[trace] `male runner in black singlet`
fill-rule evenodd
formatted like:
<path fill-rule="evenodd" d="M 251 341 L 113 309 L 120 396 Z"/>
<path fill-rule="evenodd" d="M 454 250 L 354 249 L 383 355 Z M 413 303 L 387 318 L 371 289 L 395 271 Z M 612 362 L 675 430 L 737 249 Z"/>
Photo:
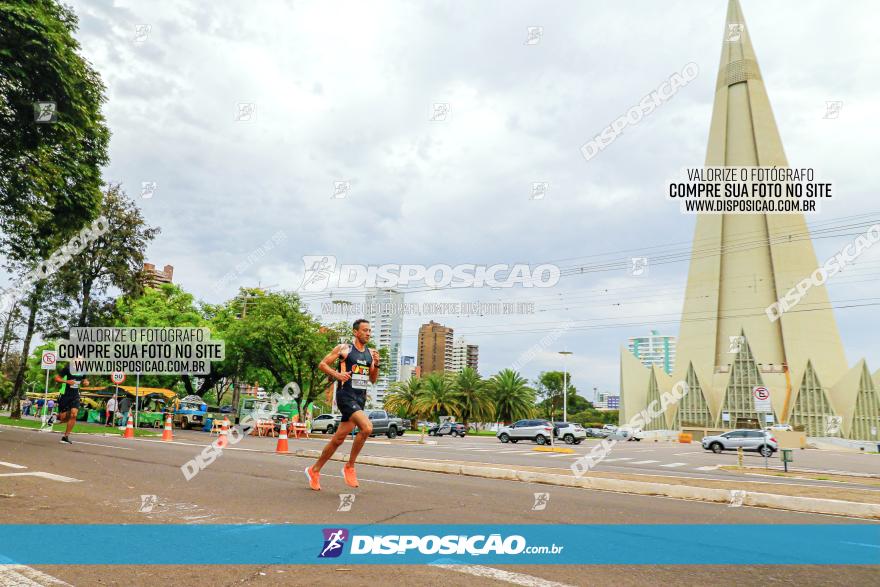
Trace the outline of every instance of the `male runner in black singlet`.
<path fill-rule="evenodd" d="M 60 390 L 58 422 L 66 423 L 66 428 L 60 443 L 72 444 L 69 437 L 75 424 L 80 403 L 80 385 L 88 386 L 89 382 L 83 374 L 72 372 L 74 363 L 81 361 L 82 357 L 78 357 L 73 361 L 69 362 L 55 377 L 56 382 L 61 383 Z M 48 422 L 51 427 L 56 421 L 53 414 Z"/>
<path fill-rule="evenodd" d="M 322 452 L 316 463 L 304 470 L 312 490 L 320 490 L 320 470 L 342 444 L 356 425 L 359 431 L 353 442 L 349 461 L 343 468 L 343 476 L 346 484 L 352 487 L 359 487 L 354 466 L 357 457 L 366 440 L 371 435 L 373 426 L 364 410 L 368 382 L 375 383 L 379 373 L 379 355 L 376 350 L 366 348 L 371 336 L 371 327 L 366 319 L 357 319 L 353 325 L 354 344 L 339 344 L 319 363 L 319 369 L 338 382 L 336 397 L 336 403 L 342 414 L 341 424 Z M 340 367 L 338 371 L 332 366 L 339 360 Z"/>

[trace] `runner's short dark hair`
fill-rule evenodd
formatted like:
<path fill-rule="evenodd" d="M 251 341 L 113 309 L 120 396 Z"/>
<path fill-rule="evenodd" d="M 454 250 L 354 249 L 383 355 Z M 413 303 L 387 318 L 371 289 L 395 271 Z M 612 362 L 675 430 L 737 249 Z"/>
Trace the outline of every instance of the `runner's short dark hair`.
<path fill-rule="evenodd" d="M 360 325 L 363 323 L 367 323 L 370 324 L 368 320 L 361 318 L 363 319 L 358 319 L 354 321 L 353 326 L 353 330 L 358 330 Z"/>

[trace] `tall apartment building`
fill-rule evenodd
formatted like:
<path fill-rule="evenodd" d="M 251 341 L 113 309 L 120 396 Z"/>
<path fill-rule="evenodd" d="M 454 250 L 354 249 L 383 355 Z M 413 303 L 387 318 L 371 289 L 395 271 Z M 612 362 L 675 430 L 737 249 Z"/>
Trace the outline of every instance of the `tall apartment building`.
<path fill-rule="evenodd" d="M 379 288 L 367 288 L 365 300 L 365 317 L 370 323 L 372 331 L 372 339 L 378 349 L 388 348 L 388 371 L 380 374 L 375 386 L 375 405 L 382 405 L 382 401 L 391 383 L 398 381 L 401 344 L 402 344 L 403 318 L 400 309 L 404 300 L 404 294 L 393 289 Z"/>
<path fill-rule="evenodd" d="M 454 340 L 450 371 L 459 372 L 468 366 L 478 371 L 478 345 L 468 344 L 464 338 L 460 337 Z"/>
<path fill-rule="evenodd" d="M 157 270 L 154 264 L 150 263 L 143 263 L 143 273 L 144 285 L 148 287 L 157 287 L 161 284 L 168 283 L 172 283 L 173 273 L 174 268 L 170 265 L 165 265 L 163 270 Z"/>
<path fill-rule="evenodd" d="M 671 374 L 675 362 L 676 340 L 674 336 L 661 335 L 658 331 L 652 330 L 650 335 L 646 337 L 635 337 L 629 338 L 628 345 L 629 350 L 646 368 L 657 364 L 666 374 Z"/>
<path fill-rule="evenodd" d="M 434 372 L 452 371 L 453 349 L 453 329 L 432 321 L 427 324 L 423 324 L 419 329 L 418 340 L 418 363 L 422 376 Z"/>
<path fill-rule="evenodd" d="M 419 369 L 416 365 L 416 360 L 415 356 L 402 356 L 399 367 L 398 381 L 402 382 L 407 381 L 414 377 L 420 377 Z"/>

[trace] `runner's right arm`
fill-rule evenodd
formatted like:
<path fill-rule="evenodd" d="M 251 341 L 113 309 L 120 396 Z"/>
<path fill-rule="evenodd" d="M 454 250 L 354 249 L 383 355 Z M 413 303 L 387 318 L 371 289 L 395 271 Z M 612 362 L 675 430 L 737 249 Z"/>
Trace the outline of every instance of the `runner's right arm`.
<path fill-rule="evenodd" d="M 348 344 L 339 344 L 321 361 L 318 367 L 323 372 L 332 378 L 343 383 L 349 380 L 351 376 L 347 373 L 337 371 L 332 365 L 336 363 L 341 358 L 343 359 L 347 356 Z"/>

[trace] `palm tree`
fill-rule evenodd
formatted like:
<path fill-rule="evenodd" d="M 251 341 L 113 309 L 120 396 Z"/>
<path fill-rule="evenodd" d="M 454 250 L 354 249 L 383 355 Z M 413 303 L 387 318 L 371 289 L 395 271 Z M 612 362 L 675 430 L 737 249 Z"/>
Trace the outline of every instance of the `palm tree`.
<path fill-rule="evenodd" d="M 408 418 L 421 416 L 420 410 L 417 406 L 418 399 L 423 387 L 421 378 L 412 378 L 407 381 L 393 383 L 384 398 L 384 406 L 386 410 Z"/>
<path fill-rule="evenodd" d="M 532 417 L 535 410 L 535 391 L 528 386 L 528 380 L 512 369 L 504 369 L 491 378 L 489 383 L 495 405 L 495 413 L 497 418 L 508 424 L 517 420 Z"/>
<path fill-rule="evenodd" d="M 417 408 L 426 415 L 433 416 L 449 415 L 458 416 L 461 411 L 461 405 L 452 378 L 446 373 L 431 373 L 423 378 L 422 389 L 416 404 Z"/>
<path fill-rule="evenodd" d="M 460 402 L 462 423 L 467 427 L 469 421 L 488 422 L 494 418 L 495 406 L 487 387 L 486 383 L 473 368 L 467 367 L 456 375 L 454 381 L 454 386 Z"/>

